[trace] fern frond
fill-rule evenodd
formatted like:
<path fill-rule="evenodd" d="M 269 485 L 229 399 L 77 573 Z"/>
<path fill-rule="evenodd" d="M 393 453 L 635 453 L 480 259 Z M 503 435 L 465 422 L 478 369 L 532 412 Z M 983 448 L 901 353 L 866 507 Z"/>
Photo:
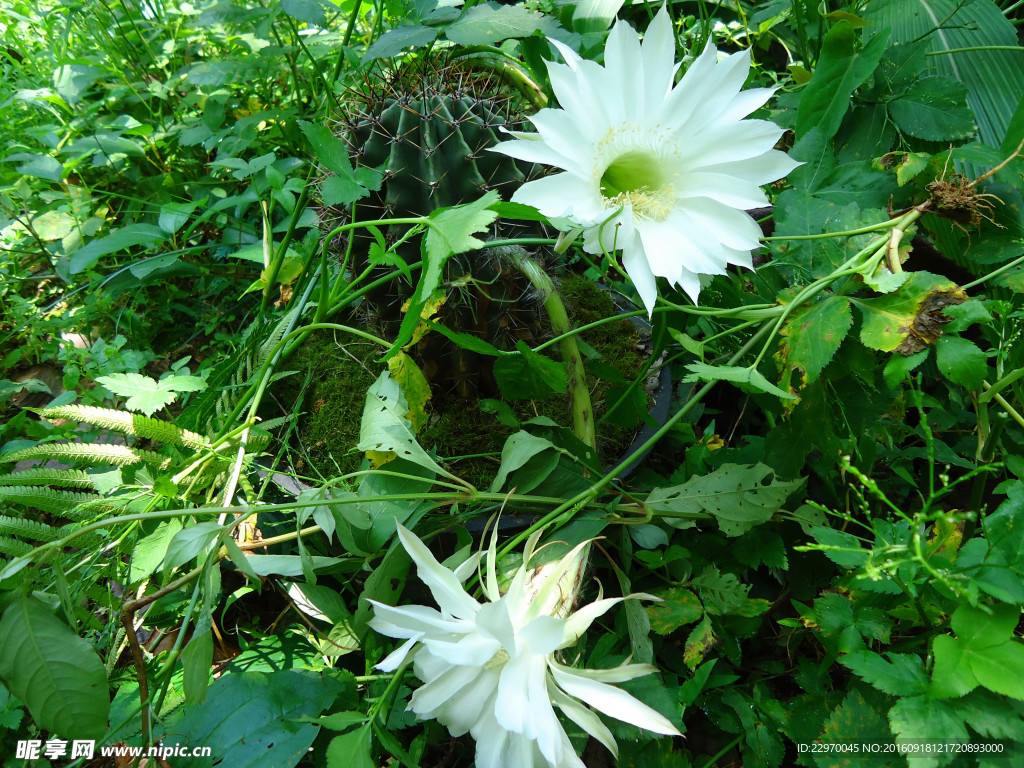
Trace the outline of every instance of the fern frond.
<path fill-rule="evenodd" d="M 126 466 L 145 461 L 156 464 L 162 468 L 170 464 L 170 459 L 154 452 L 140 450 L 121 445 L 99 443 L 95 444 L 73 443 L 45 443 L 0 456 L 0 462 L 16 462 L 25 460 L 40 459 L 47 460 L 52 459 L 67 462 L 86 461 L 98 464 L 111 464 L 117 466 Z"/>
<path fill-rule="evenodd" d="M 90 520 L 100 515 L 109 514 L 117 515 L 143 512 L 148 509 L 153 495 L 149 492 L 133 495 L 123 495 L 108 497 L 94 497 L 62 513 L 62 516 L 77 521 Z"/>
<path fill-rule="evenodd" d="M 94 488 L 93 480 L 89 474 L 83 470 L 43 468 L 34 468 L 13 473 L 0 475 L 0 486 L 31 486 L 48 485 L 64 487 Z"/>
<path fill-rule="evenodd" d="M 3 515 L 0 515 L 0 534 L 7 534 L 34 541 L 47 542 L 60 538 L 63 534 L 61 529 L 51 525 L 33 520 Z"/>
<path fill-rule="evenodd" d="M 2 556 L 14 558 L 26 554 L 35 548 L 28 543 L 5 536 L 0 535 L 0 556 Z"/>
<path fill-rule="evenodd" d="M 169 444 L 200 448 L 208 447 L 209 441 L 203 436 L 197 433 L 182 429 L 166 421 L 112 409 L 80 405 L 68 405 L 42 409 L 38 412 L 47 419 L 59 418 L 86 422 L 102 428 Z"/>
<path fill-rule="evenodd" d="M 79 504 L 100 499 L 96 494 L 56 490 L 48 487 L 14 486 L 0 487 L 0 501 L 7 501 L 14 502 L 53 514 L 63 515 Z"/>

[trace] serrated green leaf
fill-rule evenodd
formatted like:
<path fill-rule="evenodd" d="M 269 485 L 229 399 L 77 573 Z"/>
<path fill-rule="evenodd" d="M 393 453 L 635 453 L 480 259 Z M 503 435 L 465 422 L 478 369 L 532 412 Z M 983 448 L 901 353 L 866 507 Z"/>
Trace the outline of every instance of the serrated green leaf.
<path fill-rule="evenodd" d="M 362 60 L 364 64 L 376 59 L 392 57 L 407 49 L 422 47 L 434 41 L 439 31 L 435 28 L 417 24 L 403 24 L 383 34 L 370 46 Z"/>
<path fill-rule="evenodd" d="M 193 376 L 168 376 L 158 381 L 138 373 L 121 373 L 97 377 L 97 382 L 114 393 L 127 398 L 125 405 L 129 410 L 137 410 L 149 417 L 157 410 L 173 402 L 179 392 L 204 390 L 207 384 L 202 378 Z"/>
<path fill-rule="evenodd" d="M 838 658 L 841 664 L 851 670 L 877 689 L 894 696 L 903 696 L 921 694 L 927 692 L 929 680 L 920 657 L 913 654 L 888 653 L 884 656 L 870 651 L 864 650 L 847 654 Z"/>
<path fill-rule="evenodd" d="M 777 357 L 783 372 L 780 384 L 793 393 L 818 379 L 822 371 L 836 353 L 852 325 L 852 314 L 849 301 L 846 297 L 832 295 L 817 303 L 799 307 L 791 313 L 780 333 L 783 338 Z M 802 372 L 802 379 L 794 388 L 793 373 Z"/>
<path fill-rule="evenodd" d="M 540 30 L 546 34 L 559 27 L 554 20 L 542 14 L 517 5 L 498 5 L 479 4 L 467 9 L 460 18 L 448 27 L 445 33 L 448 39 L 459 45 L 492 45 L 504 39 L 528 37 Z"/>
<path fill-rule="evenodd" d="M 508 400 L 525 399 L 541 399 L 554 394 L 565 393 L 567 386 L 567 376 L 564 364 L 550 359 L 534 351 L 524 342 L 520 340 L 516 343 L 517 353 L 500 357 L 494 363 L 493 369 L 495 378 L 503 396 Z"/>
<path fill-rule="evenodd" d="M 698 620 L 704 613 L 703 607 L 693 591 L 684 587 L 674 587 L 656 594 L 663 602 L 649 604 L 646 608 L 650 621 L 651 629 L 658 634 L 665 635 L 670 633 L 682 626 Z"/>
<path fill-rule="evenodd" d="M 803 480 L 781 481 L 770 467 L 760 463 L 753 465 L 739 465 L 727 464 L 709 474 L 695 476 L 682 485 L 653 489 L 644 504 L 654 514 L 662 517 L 671 525 L 677 525 L 676 518 L 686 521 L 709 515 L 715 518 L 722 532 L 729 536 L 737 536 L 770 519 L 781 507 L 789 496 L 802 486 Z"/>
<path fill-rule="evenodd" d="M 863 312 L 863 322 L 860 337 L 863 344 L 872 349 L 909 355 L 919 352 L 939 338 L 944 318 L 942 311 L 943 307 L 964 302 L 968 297 L 958 286 L 947 278 L 919 271 L 913 273 L 896 292 L 875 298 L 850 300 Z"/>
<path fill-rule="evenodd" d="M 50 609 L 34 599 L 21 597 L 10 604 L 0 620 L 0 678 L 14 696 L 23 701 L 39 727 L 66 739 L 99 739 L 106 732 L 110 703 L 104 666 L 90 643 L 79 637 L 53 614 Z"/>
<path fill-rule="evenodd" d="M 889 114 L 902 132 L 927 141 L 948 141 L 964 139 L 975 131 L 974 117 L 966 103 L 967 88 L 955 79 L 942 75 L 933 75 L 918 79 L 898 97 L 888 103 Z"/>

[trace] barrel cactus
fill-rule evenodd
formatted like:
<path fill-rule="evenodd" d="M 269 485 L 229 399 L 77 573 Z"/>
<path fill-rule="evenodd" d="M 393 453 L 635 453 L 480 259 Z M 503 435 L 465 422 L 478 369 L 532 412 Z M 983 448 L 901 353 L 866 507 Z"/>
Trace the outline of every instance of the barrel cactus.
<path fill-rule="evenodd" d="M 488 149 L 498 143 L 502 126 L 518 127 L 515 96 L 491 75 L 473 72 L 457 62 L 440 63 L 417 60 L 366 87 L 341 123 L 341 134 L 349 144 L 354 164 L 383 171 L 382 187 L 356 205 L 357 218 L 364 221 L 425 215 L 436 209 L 471 202 L 491 190 L 505 191 L 506 198 L 532 173 L 532 167 Z M 513 349 L 517 340 L 532 342 L 543 332 L 541 304 L 534 290 L 500 247 L 462 254 L 449 260 L 444 277 L 445 296 L 436 318 L 449 329 L 481 338 L 502 349 Z M 458 347 L 435 332 L 423 337 L 417 350 L 425 375 L 440 388 L 461 397 L 496 394 L 488 358 Z M 412 286 L 397 278 L 367 297 L 375 319 L 387 331 L 394 331 L 401 322 L 403 305 L 412 293 Z M 360 229 L 352 248 L 352 271 L 358 275 L 368 264 L 372 236 Z M 419 260 L 418 240 L 398 243 L 396 252 L 408 262 Z M 382 231 L 389 247 L 395 244 L 408 227 L 389 227 Z M 332 209 L 327 217 L 339 222 L 348 218 L 348 210 Z M 506 228 L 491 235 L 503 238 L 524 233 Z"/>

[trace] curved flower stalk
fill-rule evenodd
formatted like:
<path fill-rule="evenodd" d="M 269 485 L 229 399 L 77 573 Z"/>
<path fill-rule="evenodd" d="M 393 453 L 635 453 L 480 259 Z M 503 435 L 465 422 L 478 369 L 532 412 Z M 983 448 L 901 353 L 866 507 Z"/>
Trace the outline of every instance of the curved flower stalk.
<path fill-rule="evenodd" d="M 760 186 L 786 176 L 798 163 L 773 147 L 784 131 L 770 121 L 743 119 L 765 103 L 774 90 L 763 88 L 740 91 L 751 67 L 748 51 L 721 58 L 710 42 L 675 87 L 675 39 L 668 14 L 663 7 L 653 20 L 641 45 L 636 31 L 619 21 L 608 38 L 603 65 L 582 59 L 563 44 L 553 41 L 567 63 L 548 63 L 551 85 L 562 109 L 543 109 L 530 119 L 538 133 L 513 133 L 516 138 L 493 149 L 514 158 L 559 167 L 563 172 L 526 183 L 513 195 L 512 201 L 534 206 L 547 216 L 567 220 L 567 228 L 583 229 L 585 250 L 593 254 L 623 250 L 623 264 L 650 314 L 657 298 L 656 277 L 664 277 L 697 301 L 701 274 L 722 274 L 728 263 L 751 267 L 751 250 L 759 246 L 760 229 L 744 211 L 768 203 Z"/>
<path fill-rule="evenodd" d="M 409 707 L 422 719 L 437 719 L 456 737 L 470 732 L 477 743 L 476 768 L 584 768 L 555 712 L 555 707 L 617 755 L 615 738 L 591 708 L 659 734 L 680 735 L 678 729 L 662 715 L 613 685 L 656 671 L 652 665 L 627 663 L 611 669 L 591 670 L 573 668 L 555 659 L 558 651 L 571 647 L 596 619 L 625 598 L 652 598 L 646 595 L 601 599 L 572 612 L 589 549 L 589 541 L 576 547 L 561 560 L 533 569 L 527 566 L 540 534 L 536 534 L 527 542 L 523 563 L 502 595 L 496 579 L 496 536 L 487 553 L 487 570 L 482 581 L 486 602 L 480 603 L 463 589 L 464 580 L 480 567 L 481 554 L 474 555 L 453 571 L 442 566 L 416 536 L 399 524 L 399 538 L 416 565 L 419 578 L 428 586 L 440 609 L 419 605 L 392 607 L 371 600 L 376 613 L 369 625 L 384 635 L 406 641 L 376 667 L 391 672 L 410 658 L 423 685 L 413 693 Z"/>

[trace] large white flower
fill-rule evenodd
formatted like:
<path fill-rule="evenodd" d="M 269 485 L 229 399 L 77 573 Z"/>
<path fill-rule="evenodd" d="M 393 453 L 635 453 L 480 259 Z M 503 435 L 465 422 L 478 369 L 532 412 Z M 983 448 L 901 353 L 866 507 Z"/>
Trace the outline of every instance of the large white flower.
<path fill-rule="evenodd" d="M 453 571 L 443 567 L 415 535 L 398 525 L 399 538 L 416 565 L 419 578 L 427 585 L 441 610 L 421 605 L 394 607 L 371 601 L 376 613 L 369 625 L 382 634 L 407 641 L 377 666 L 391 672 L 412 656 L 416 675 L 425 683 L 414 692 L 409 707 L 422 719 L 437 719 L 456 737 L 470 732 L 477 742 L 476 768 L 584 768 L 556 715 L 554 706 L 615 754 L 618 748 L 610 730 L 586 704 L 618 719 L 660 734 L 680 735 L 668 719 L 612 684 L 657 671 L 652 665 L 627 663 L 613 669 L 591 670 L 574 668 L 555 660 L 555 653 L 574 644 L 591 623 L 623 598 L 600 599 L 570 614 L 571 604 L 585 560 L 587 544 L 580 545 L 559 561 L 535 569 L 527 568 L 537 537 L 527 543 L 523 563 L 502 595 L 495 576 L 495 540 L 489 549 L 486 575 L 482 587 L 488 601 L 480 603 L 466 592 L 462 583 L 479 568 L 480 555 L 474 555 Z"/>
<path fill-rule="evenodd" d="M 608 37 L 603 66 L 583 59 L 555 40 L 566 64 L 548 63 L 551 85 L 562 109 L 543 109 L 530 119 L 538 133 L 515 133 L 517 140 L 501 143 L 493 150 L 522 160 L 559 167 L 565 171 L 526 183 L 513 196 L 512 201 L 536 207 L 548 217 L 567 219 L 572 227 L 584 229 L 586 252 L 623 250 L 623 263 L 649 313 L 657 297 L 656 276 L 664 277 L 697 301 L 701 274 L 722 274 L 729 263 L 751 267 L 751 250 L 758 247 L 759 227 L 744 211 L 768 203 L 760 185 L 780 179 L 799 164 L 772 147 L 784 131 L 770 121 L 742 119 L 767 102 L 773 89 L 741 90 L 749 71 L 750 57 L 746 51 L 721 58 L 710 43 L 673 88 L 675 39 L 668 13 L 662 8 L 651 24 L 641 45 L 636 31 L 619 21 Z"/>

